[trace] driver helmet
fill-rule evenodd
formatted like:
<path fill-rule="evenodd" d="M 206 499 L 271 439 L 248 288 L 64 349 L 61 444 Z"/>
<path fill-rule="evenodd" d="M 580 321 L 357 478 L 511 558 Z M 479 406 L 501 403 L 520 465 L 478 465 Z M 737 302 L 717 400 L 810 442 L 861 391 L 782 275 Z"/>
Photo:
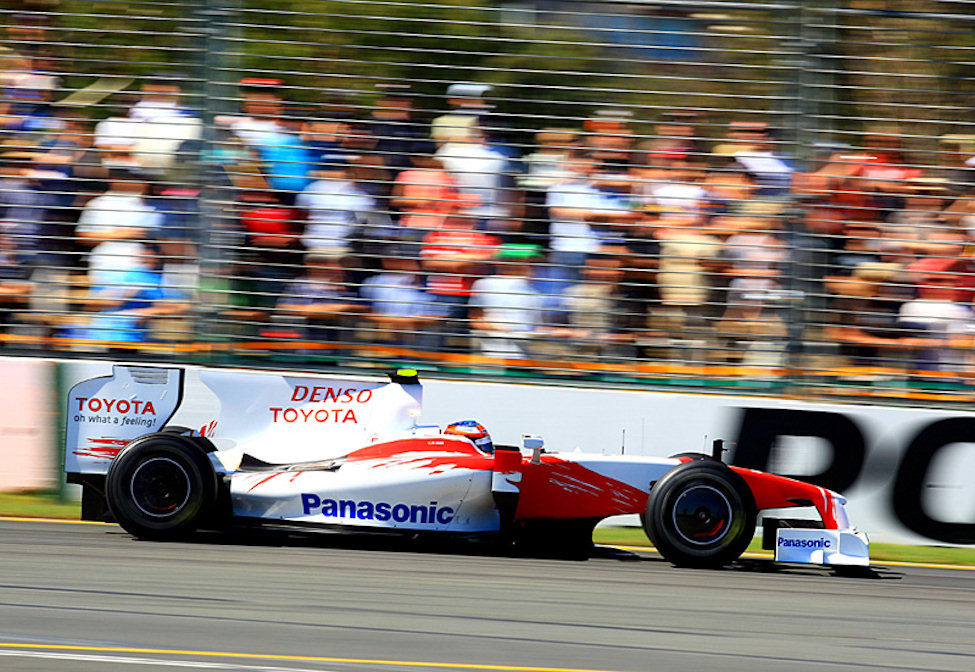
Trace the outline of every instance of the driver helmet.
<path fill-rule="evenodd" d="M 494 448 L 493 443 L 489 434 L 483 426 L 474 420 L 463 420 L 448 425 L 444 432 L 446 435 L 457 435 L 465 437 L 471 440 L 477 448 L 488 453 L 494 453 Z"/>

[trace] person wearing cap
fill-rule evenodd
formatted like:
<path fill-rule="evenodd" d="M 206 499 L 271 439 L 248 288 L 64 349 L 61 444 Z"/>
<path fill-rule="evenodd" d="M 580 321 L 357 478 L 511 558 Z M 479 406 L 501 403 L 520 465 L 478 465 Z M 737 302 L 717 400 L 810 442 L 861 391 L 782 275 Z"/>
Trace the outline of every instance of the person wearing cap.
<path fill-rule="evenodd" d="M 531 281 L 531 264 L 541 256 L 537 245 L 515 244 L 501 246 L 495 256 L 496 275 L 479 278 L 473 285 L 470 301 L 470 325 L 480 354 L 491 357 L 514 358 L 526 358 L 532 354 L 532 337 L 540 333 L 543 322 L 544 302 Z"/>
<path fill-rule="evenodd" d="M 632 160 L 634 137 L 632 126 L 632 111 L 623 109 L 601 109 L 596 111 L 593 117 L 585 121 L 583 126 L 585 133 L 584 145 L 596 163 L 592 178 L 598 188 L 608 194 L 625 194 L 629 192 L 632 184 L 628 171 Z"/>
<path fill-rule="evenodd" d="M 271 134 L 286 130 L 282 121 L 284 110 L 283 101 L 279 90 L 283 83 L 280 79 L 250 77 L 239 80 L 239 92 L 242 115 L 234 116 L 221 116 L 216 118 L 216 123 L 229 126 L 234 133 L 248 144 L 258 143 L 265 134 Z"/>
<path fill-rule="evenodd" d="M 431 137 L 439 145 L 465 139 L 471 129 L 480 125 L 480 117 L 490 111 L 490 106 L 484 96 L 492 90 L 491 85 L 474 83 L 457 83 L 449 85 L 446 92 L 447 98 L 447 103 L 451 111 L 434 119 L 431 125 Z"/>

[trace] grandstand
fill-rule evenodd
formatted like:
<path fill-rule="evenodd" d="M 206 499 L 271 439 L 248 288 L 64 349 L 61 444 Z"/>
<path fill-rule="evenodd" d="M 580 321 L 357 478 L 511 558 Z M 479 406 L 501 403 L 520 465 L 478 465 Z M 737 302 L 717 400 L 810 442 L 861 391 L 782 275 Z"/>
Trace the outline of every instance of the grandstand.
<path fill-rule="evenodd" d="M 392 0 L 243 0 L 153 1 L 7 0 L 0 10 L 0 344 L 4 354 L 178 361 L 202 364 L 355 371 L 408 364 L 437 375 L 587 385 L 618 385 L 940 405 L 975 401 L 975 141 L 970 64 L 975 42 L 975 0 L 840 0 L 767 2 Z"/>

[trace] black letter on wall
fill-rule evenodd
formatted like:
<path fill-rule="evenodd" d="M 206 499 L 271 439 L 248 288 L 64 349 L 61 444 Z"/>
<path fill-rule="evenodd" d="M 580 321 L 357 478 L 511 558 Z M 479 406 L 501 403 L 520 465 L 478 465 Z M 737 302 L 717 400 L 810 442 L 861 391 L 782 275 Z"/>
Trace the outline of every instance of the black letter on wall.
<path fill-rule="evenodd" d="M 778 436 L 801 436 L 822 438 L 832 446 L 833 456 L 829 465 L 822 473 L 811 475 L 785 475 L 837 491 L 842 492 L 854 483 L 862 468 L 866 453 L 864 437 L 855 423 L 847 417 L 838 413 L 767 408 L 745 408 L 743 414 L 733 461 L 734 465 L 761 470 L 767 469 L 771 451 Z"/>
<path fill-rule="evenodd" d="M 907 449 L 901 462 L 892 493 L 894 513 L 905 526 L 917 533 L 929 538 L 950 543 L 965 544 L 975 544 L 975 524 L 946 522 L 933 519 L 923 510 L 922 499 L 925 476 L 935 455 L 945 446 L 956 443 L 975 443 L 975 418 L 949 418 L 932 423 L 919 432 Z"/>

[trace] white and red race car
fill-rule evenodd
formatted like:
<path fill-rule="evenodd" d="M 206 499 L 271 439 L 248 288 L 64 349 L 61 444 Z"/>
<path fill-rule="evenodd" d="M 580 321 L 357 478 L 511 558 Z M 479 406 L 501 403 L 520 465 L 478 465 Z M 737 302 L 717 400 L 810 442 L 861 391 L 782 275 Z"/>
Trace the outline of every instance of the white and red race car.
<path fill-rule="evenodd" d="M 220 370 L 168 368 L 116 364 L 111 375 L 87 379 L 71 388 L 68 399 L 65 468 L 70 482 L 83 484 L 83 518 L 97 518 L 107 510 L 125 530 L 139 537 L 170 540 L 194 529 L 240 524 L 278 525 L 491 536 L 538 548 L 560 545 L 574 553 L 591 549 L 593 526 L 605 517 L 641 513 L 647 535 L 663 556 L 678 566 L 716 567 L 738 559 L 754 536 L 758 511 L 802 506 L 819 514 L 815 520 L 764 518 L 765 539 L 780 561 L 829 565 L 868 565 L 868 539 L 849 525 L 842 496 L 816 485 L 722 463 L 720 457 L 689 453 L 668 458 L 550 451 L 538 437 L 524 435 L 521 446 L 493 445 L 486 430 L 471 420 L 444 427 L 418 425 L 423 391 L 414 371 L 400 372 L 386 379 L 322 377 Z"/>

